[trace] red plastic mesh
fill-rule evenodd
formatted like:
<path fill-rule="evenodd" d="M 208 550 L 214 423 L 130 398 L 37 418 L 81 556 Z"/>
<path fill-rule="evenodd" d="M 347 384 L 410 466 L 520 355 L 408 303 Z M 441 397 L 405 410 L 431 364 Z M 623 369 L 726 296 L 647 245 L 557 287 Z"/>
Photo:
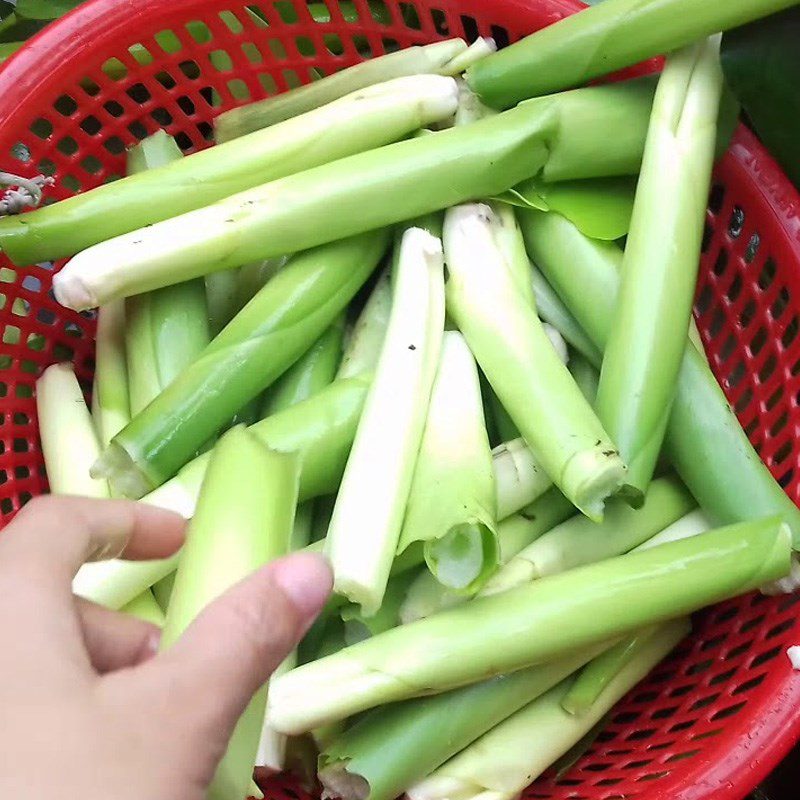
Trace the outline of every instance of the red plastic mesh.
<path fill-rule="evenodd" d="M 573 0 L 329 0 L 315 4 L 326 18 L 315 22 L 302 0 L 246 3 L 238 0 L 94 0 L 43 33 L 0 71 L 0 165 L 29 176 L 42 171 L 57 178 L 51 196 L 58 199 L 113 179 L 123 172 L 125 147 L 164 127 L 187 153 L 210 144 L 212 119 L 224 109 L 286 89 L 387 50 L 454 36 L 492 35 L 502 45 L 580 8 Z M 800 676 L 792 672 L 784 649 L 800 639 L 796 599 L 750 596 L 699 614 L 692 638 L 616 708 L 610 724 L 589 752 L 560 780 L 542 779 L 527 792 L 530 798 L 618 798 L 739 800 L 777 764 L 800 735 Z M 716 173 L 711 199 L 696 313 L 711 363 L 746 431 L 772 471 L 796 502 L 800 493 L 798 428 L 800 383 L 800 198 L 754 138 L 743 128 Z M 94 319 L 59 308 L 50 291 L 53 264 L 14 269 L 0 254 L 0 521 L 7 522 L 30 497 L 46 491 L 32 389 L 42 367 L 59 360 L 72 359 L 87 388 L 92 374 Z M 290 779 L 280 779 L 266 786 L 270 799 L 306 798 Z"/>

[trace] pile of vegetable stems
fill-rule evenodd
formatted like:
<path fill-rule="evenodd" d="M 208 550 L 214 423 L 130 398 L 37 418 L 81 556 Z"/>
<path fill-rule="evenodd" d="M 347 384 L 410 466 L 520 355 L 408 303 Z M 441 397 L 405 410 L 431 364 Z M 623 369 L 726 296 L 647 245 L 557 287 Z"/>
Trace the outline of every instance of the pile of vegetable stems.
<path fill-rule="evenodd" d="M 334 595 L 316 625 L 245 711 L 209 791 L 209 798 L 239 798 L 252 790 L 253 765 L 283 770 L 296 737 L 309 737 L 319 749 L 318 773 L 328 795 L 351 800 L 511 798 L 591 732 L 620 698 L 687 635 L 692 611 L 751 590 L 794 590 L 800 515 L 753 451 L 702 356 L 690 322 L 711 170 L 726 138 L 718 32 L 790 5 L 786 0 L 664 1 L 605 0 L 498 53 L 490 40 L 453 40 L 391 53 L 283 95 L 226 112 L 217 121 L 218 146 L 186 157 L 163 131 L 130 149 L 127 178 L 22 216 L 0 220 L 0 249 L 18 265 L 71 256 L 53 282 L 57 300 L 76 311 L 98 306 L 97 353 L 91 410 L 70 364 L 48 367 L 37 383 L 39 426 L 51 492 L 96 497 L 125 496 L 178 511 L 191 521 L 183 551 L 166 561 L 86 564 L 74 581 L 75 593 L 162 625 L 168 648 L 208 602 L 267 561 L 300 548 L 327 554 L 335 571 Z M 667 51 L 661 75 L 580 89 L 585 81 Z"/>

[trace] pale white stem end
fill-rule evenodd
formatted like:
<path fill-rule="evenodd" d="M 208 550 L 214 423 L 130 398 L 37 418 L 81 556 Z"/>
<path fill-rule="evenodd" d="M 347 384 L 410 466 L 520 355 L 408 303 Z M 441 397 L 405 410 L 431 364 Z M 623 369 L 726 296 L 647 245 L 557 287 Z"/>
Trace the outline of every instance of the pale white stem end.
<path fill-rule="evenodd" d="M 425 230 L 411 227 L 403 236 L 395 275 L 394 300 L 386 337 L 338 495 L 329 529 L 326 550 L 333 566 L 336 592 L 361 605 L 363 614 L 370 617 L 380 607 L 397 547 L 441 347 L 444 325 L 443 252 L 441 242 Z"/>

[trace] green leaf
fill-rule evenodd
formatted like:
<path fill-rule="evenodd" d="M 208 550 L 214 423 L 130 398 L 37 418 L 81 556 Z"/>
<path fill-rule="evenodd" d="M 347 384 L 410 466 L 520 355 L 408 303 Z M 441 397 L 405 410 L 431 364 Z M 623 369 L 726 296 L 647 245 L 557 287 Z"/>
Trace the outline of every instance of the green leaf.
<path fill-rule="evenodd" d="M 795 7 L 728 32 L 723 36 L 722 63 L 726 79 L 748 115 L 755 130 L 794 183 L 800 187 L 800 94 L 797 89 L 800 77 L 800 8 Z"/>
<path fill-rule="evenodd" d="M 19 18 L 30 20 L 40 20 L 51 21 L 60 17 L 75 8 L 83 2 L 83 0 L 18 0 L 16 7 L 16 13 Z"/>
<path fill-rule="evenodd" d="M 4 62 L 20 49 L 24 43 L 22 42 L 15 42 L 13 43 L 0 43 L 0 65 Z"/>
<path fill-rule="evenodd" d="M 12 13 L 0 22 L 0 43 L 4 44 L 24 41 L 39 32 L 48 23 L 37 20 L 30 20 L 22 19 L 16 14 Z"/>
<path fill-rule="evenodd" d="M 584 235 L 601 240 L 616 240 L 627 234 L 630 222 L 636 185 L 636 178 L 628 177 L 607 178 L 546 183 L 537 178 L 531 179 L 492 199 L 519 207 L 543 211 L 554 211 L 569 219 Z"/>
<path fill-rule="evenodd" d="M 527 182 L 512 188 L 501 194 L 490 198 L 492 200 L 521 208 L 543 211 L 549 211 L 550 208 L 541 195 L 535 188 Z"/>
<path fill-rule="evenodd" d="M 604 240 L 615 240 L 627 234 L 629 228 L 636 185 L 636 178 L 626 177 L 593 180 L 573 181 L 541 185 L 541 193 L 550 208 L 571 220 L 582 233 L 592 238 Z"/>

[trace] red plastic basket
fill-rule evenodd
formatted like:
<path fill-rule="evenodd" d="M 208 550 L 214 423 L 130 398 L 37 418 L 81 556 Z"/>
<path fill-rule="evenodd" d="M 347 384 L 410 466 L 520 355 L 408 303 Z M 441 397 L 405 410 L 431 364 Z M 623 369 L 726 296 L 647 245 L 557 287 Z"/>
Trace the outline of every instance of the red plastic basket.
<path fill-rule="evenodd" d="M 213 117 L 249 97 L 256 99 L 312 79 L 319 68 L 326 73 L 388 50 L 454 36 L 492 35 L 502 45 L 577 10 L 581 4 L 570 0 L 324 0 L 327 20 L 314 21 L 303 0 L 145 0 L 93 0 L 45 31 L 0 70 L 0 166 L 27 175 L 43 172 L 57 179 L 51 196 L 61 198 L 113 179 L 124 171 L 124 149 L 161 127 L 173 134 L 186 152 L 209 145 Z M 648 798 L 652 800 L 739 800 L 774 768 L 800 736 L 800 673 L 793 673 L 784 650 L 800 639 L 796 596 L 773 599 L 753 595 L 698 614 L 693 637 L 618 706 L 608 726 L 590 751 L 561 779 L 542 779 L 528 790 L 528 798 Z M 696 314 L 711 363 L 747 433 L 774 474 L 796 502 L 800 493 L 800 198 L 755 138 L 742 128 L 717 170 L 710 204 Z M 88 389 L 93 367 L 94 318 L 60 309 L 49 292 L 54 264 L 16 269 L 0 256 L 0 521 L 4 523 L 32 496 L 46 491 L 33 397 L 34 382 L 42 368 L 58 360 L 72 360 Z M 280 778 L 266 787 L 270 798 L 294 800 L 305 796 L 290 780 Z M 256 24 L 251 11 L 257 8 L 268 24 Z"/>

